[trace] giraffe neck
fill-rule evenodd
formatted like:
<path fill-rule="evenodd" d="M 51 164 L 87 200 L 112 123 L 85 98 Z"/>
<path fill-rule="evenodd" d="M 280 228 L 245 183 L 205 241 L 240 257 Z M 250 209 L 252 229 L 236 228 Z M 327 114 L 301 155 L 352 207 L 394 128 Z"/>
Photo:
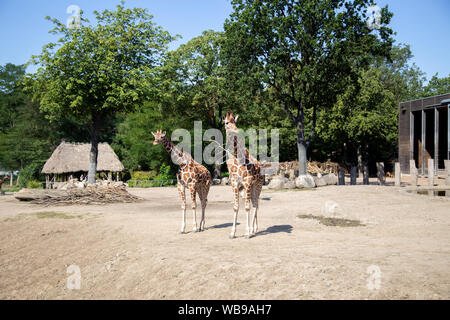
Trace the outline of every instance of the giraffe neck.
<path fill-rule="evenodd" d="M 240 164 L 246 164 L 251 163 L 256 165 L 260 164 L 259 163 L 256 158 L 251 155 L 249 151 L 245 146 L 245 140 L 237 135 L 235 132 L 228 132 L 227 130 L 227 141 L 229 146 L 231 146 L 232 152 L 232 154 Z"/>
<path fill-rule="evenodd" d="M 166 137 L 164 137 L 162 143 L 163 146 L 166 151 L 171 155 L 173 162 L 181 167 L 183 167 L 187 165 L 191 160 L 192 159 L 190 155 L 182 151 L 181 149 L 174 145 L 172 141 Z"/>

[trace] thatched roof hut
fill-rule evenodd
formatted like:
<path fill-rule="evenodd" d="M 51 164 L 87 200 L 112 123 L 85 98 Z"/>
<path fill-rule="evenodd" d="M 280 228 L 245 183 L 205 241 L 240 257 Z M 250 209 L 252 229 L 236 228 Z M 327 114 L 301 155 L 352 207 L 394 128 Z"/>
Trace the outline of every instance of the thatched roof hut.
<path fill-rule="evenodd" d="M 62 174 L 78 172 L 88 172 L 89 166 L 89 157 L 91 145 L 88 143 L 72 143 L 62 142 L 54 151 L 50 158 L 47 161 L 42 169 L 42 173 L 47 174 Z M 124 170 L 124 166 L 108 143 L 99 143 L 98 148 L 98 154 L 97 171 L 110 172 L 120 172 Z"/>

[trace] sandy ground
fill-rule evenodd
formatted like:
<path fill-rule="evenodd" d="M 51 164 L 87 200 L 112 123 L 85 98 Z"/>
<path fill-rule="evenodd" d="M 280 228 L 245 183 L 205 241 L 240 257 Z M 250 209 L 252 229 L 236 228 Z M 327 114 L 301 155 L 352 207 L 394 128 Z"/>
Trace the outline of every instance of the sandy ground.
<path fill-rule="evenodd" d="M 275 191 L 263 190 L 259 216 L 260 231 L 255 238 L 245 239 L 245 211 L 240 211 L 237 238 L 230 240 L 232 213 L 232 192 L 229 186 L 215 186 L 211 188 L 206 216 L 207 231 L 192 234 L 191 212 L 188 208 L 187 234 L 179 234 L 181 218 L 179 198 L 175 188 L 130 189 L 132 193 L 146 199 L 138 203 L 105 205 L 45 207 L 17 201 L 13 196 L 0 196 L 0 299 L 282 299 L 450 299 L 450 200 L 405 194 L 395 187 L 370 186 L 331 186 L 299 191 Z M 342 217 L 361 222 L 348 226 L 330 226 L 318 219 L 327 201 L 334 201 L 340 205 Z M 76 275 L 70 265 L 79 266 L 81 289 L 68 289 L 67 282 Z"/>

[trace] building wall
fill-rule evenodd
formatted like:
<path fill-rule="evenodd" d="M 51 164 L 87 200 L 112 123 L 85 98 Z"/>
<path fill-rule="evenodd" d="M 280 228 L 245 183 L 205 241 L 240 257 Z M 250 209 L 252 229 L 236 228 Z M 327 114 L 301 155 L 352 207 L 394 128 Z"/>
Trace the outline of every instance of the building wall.
<path fill-rule="evenodd" d="M 450 93 L 448 94 L 440 95 L 426 98 L 403 102 L 399 103 L 399 135 L 398 133 L 399 141 L 399 160 L 402 172 L 409 173 L 409 160 L 414 159 L 413 155 L 411 151 L 410 142 L 410 116 L 411 112 L 417 111 L 421 111 L 432 105 L 440 104 L 442 100 L 450 99 Z M 434 154 L 429 156 L 434 157 Z M 418 163 L 415 164 L 418 166 Z"/>

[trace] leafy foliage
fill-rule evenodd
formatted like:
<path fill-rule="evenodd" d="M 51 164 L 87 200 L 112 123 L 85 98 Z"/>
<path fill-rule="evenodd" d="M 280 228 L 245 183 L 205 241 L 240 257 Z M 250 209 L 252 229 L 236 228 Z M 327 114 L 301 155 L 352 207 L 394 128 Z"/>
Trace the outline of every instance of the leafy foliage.
<path fill-rule="evenodd" d="M 392 14 L 383 7 L 380 30 L 371 30 L 366 26 L 367 8 L 373 1 L 315 0 L 296 1 L 284 0 L 232 0 L 234 11 L 225 23 L 224 32 L 208 30 L 172 51 L 167 53 L 167 44 L 175 38 L 155 24 L 147 11 L 139 8 L 127 9 L 121 4 L 112 11 L 95 12 L 95 25 L 83 18 L 81 28 L 69 29 L 56 19 L 50 19 L 55 25 L 51 32 L 62 36 L 57 42 L 47 44 L 40 55 L 32 56 L 32 62 L 40 65 L 37 73 L 25 75 L 25 65 L 17 66 L 10 63 L 0 67 L 0 168 L 20 171 L 21 186 L 37 186 L 43 164 L 61 140 L 96 143 L 100 141 L 109 142 L 125 166 L 130 186 L 160 186 L 150 180 L 173 180 L 177 169 L 162 146 L 153 146 L 152 130 L 165 129 L 168 135 L 177 127 L 192 130 L 194 121 L 203 120 L 203 130 L 210 128 L 223 129 L 220 118 L 228 109 L 240 114 L 239 127 L 243 129 L 280 129 L 280 161 L 299 159 L 304 162 L 309 147 L 309 158 L 322 161 L 330 159 L 349 165 L 356 164 L 358 154 L 367 162 L 384 161 L 396 158 L 397 138 L 397 105 L 401 101 L 450 92 L 450 76 L 441 78 L 434 74 L 427 85 L 424 73 L 410 62 L 412 53 L 408 45 L 392 45 L 391 30 L 388 26 Z M 215 167 L 215 176 L 227 176 Z"/>
<path fill-rule="evenodd" d="M 281 105 L 297 129 L 297 143 L 299 151 L 300 170 L 306 174 L 306 149 L 309 145 L 314 134 L 318 110 L 333 106 L 339 94 L 344 92 L 349 83 L 355 82 L 357 70 L 365 68 L 372 56 L 386 56 L 392 42 L 391 36 L 392 30 L 387 26 L 392 15 L 385 7 L 381 13 L 381 24 L 376 33 L 369 29 L 366 23 L 366 10 L 371 1 L 349 1 L 308 0 L 299 2 L 286 0 L 232 0 L 234 11 L 225 24 L 226 44 L 224 48 L 230 74 L 245 86 L 250 85 L 256 86 L 261 90 L 270 87 L 276 99 Z M 306 126 L 310 119 L 311 127 L 308 134 Z"/>
<path fill-rule="evenodd" d="M 41 66 L 35 74 L 27 75 L 25 82 L 26 89 L 32 93 L 35 101 L 39 101 L 41 109 L 49 119 L 56 120 L 69 115 L 85 124 L 91 138 L 91 149 L 89 183 L 95 182 L 99 132 L 108 125 L 115 115 L 132 111 L 139 106 L 150 96 L 156 94 L 153 90 L 156 70 L 160 67 L 168 43 L 173 39 L 168 33 L 154 23 L 145 9 L 135 8 L 129 10 L 118 4 L 115 11 L 94 12 L 97 21 L 97 25 L 90 25 L 86 19 L 81 18 L 82 24 L 79 28 L 70 29 L 56 19 L 49 19 L 56 25 L 50 33 L 63 35 L 57 42 L 45 45 L 41 54 L 32 58 L 32 62 Z"/>

